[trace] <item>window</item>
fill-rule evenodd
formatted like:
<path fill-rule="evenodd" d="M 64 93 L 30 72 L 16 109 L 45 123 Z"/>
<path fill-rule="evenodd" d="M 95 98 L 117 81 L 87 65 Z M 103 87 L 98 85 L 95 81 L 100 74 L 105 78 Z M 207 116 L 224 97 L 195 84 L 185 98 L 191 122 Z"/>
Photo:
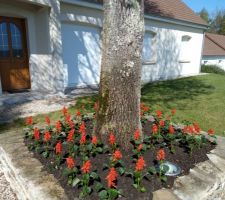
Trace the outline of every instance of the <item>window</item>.
<path fill-rule="evenodd" d="M 12 47 L 13 57 L 22 57 L 23 52 L 22 48 L 22 44 L 21 33 L 17 26 L 15 24 L 11 23 L 10 22 L 10 27 L 12 42 Z"/>
<path fill-rule="evenodd" d="M 154 36 L 155 38 L 155 33 L 151 32 L 149 32 L 147 31 L 144 36 L 143 47 L 142 53 L 142 57 L 143 63 L 156 62 L 155 59 L 156 61 L 155 54 L 155 47 L 154 42 L 155 44 Z"/>
<path fill-rule="evenodd" d="M 7 25 L 4 21 L 3 23 L 0 23 L 0 57 L 8 57 L 10 55 L 9 46 L 8 40 Z"/>
<path fill-rule="evenodd" d="M 187 35 L 183 35 L 181 39 L 180 55 L 180 62 L 190 62 L 190 43 L 191 37 Z"/>

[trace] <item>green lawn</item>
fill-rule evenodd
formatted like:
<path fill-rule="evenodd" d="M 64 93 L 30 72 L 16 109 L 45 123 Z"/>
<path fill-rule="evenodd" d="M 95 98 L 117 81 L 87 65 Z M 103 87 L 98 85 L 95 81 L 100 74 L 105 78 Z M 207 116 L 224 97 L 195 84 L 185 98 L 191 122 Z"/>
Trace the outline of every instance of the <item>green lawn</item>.
<path fill-rule="evenodd" d="M 150 106 L 152 111 L 155 111 L 156 109 L 160 109 L 165 112 L 169 112 L 173 108 L 177 109 L 176 119 L 175 117 L 176 122 L 181 122 L 185 120 L 200 122 L 199 123 L 203 130 L 207 130 L 211 128 L 215 129 L 218 135 L 223 135 L 225 131 L 225 76 L 213 74 L 208 74 L 210 75 L 206 75 L 195 77 L 183 78 L 178 80 L 174 80 L 161 82 L 150 84 L 145 85 L 142 90 L 142 102 L 143 102 Z M 76 110 L 84 106 L 87 111 L 93 111 L 92 107 L 97 98 L 96 94 L 95 96 L 89 97 L 79 98 L 76 105 L 70 108 L 71 113 L 75 113 Z M 18 120 L 12 124 L 4 125 L 0 125 L 0 131 L 6 130 L 12 128 L 19 128 L 24 125 L 22 120 Z M 53 112 L 48 115 L 54 120 L 58 118 L 59 112 Z M 35 119 L 38 123 L 43 123 L 43 116 L 36 116 Z"/>

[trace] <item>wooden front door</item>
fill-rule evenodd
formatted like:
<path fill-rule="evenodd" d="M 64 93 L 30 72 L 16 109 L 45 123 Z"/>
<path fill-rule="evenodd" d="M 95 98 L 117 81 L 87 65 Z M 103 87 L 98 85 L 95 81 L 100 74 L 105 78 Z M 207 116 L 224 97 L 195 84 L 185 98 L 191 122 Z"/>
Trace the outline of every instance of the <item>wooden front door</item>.
<path fill-rule="evenodd" d="M 30 78 L 27 47 L 26 37 L 26 33 L 25 20 L 16 18 L 4 17 L 0 16 L 0 74 L 2 86 L 3 91 L 11 91 L 25 89 L 30 89 Z"/>

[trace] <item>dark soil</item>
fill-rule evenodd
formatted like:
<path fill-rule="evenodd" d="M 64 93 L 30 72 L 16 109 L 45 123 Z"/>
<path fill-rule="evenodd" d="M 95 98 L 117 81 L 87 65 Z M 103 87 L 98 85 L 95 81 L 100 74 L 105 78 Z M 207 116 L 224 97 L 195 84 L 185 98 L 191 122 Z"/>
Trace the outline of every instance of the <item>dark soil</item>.
<path fill-rule="evenodd" d="M 157 190 L 163 187 L 167 188 L 171 188 L 173 184 L 176 177 L 167 177 L 167 182 L 165 183 L 160 182 L 159 178 L 155 175 L 148 176 L 151 180 L 143 179 L 142 185 L 148 190 L 144 193 L 139 192 L 132 186 L 133 182 L 132 178 L 124 176 L 118 176 L 117 187 L 118 189 L 122 189 L 123 193 L 123 197 L 119 198 L 122 200 L 146 200 L 152 199 L 152 192 Z M 189 173 L 189 170 L 197 163 L 208 160 L 206 154 L 215 147 L 212 143 L 207 143 L 200 149 L 194 149 L 191 157 L 185 148 L 179 145 L 175 145 L 175 152 L 173 155 L 168 148 L 164 148 L 166 155 L 166 160 L 177 164 L 181 167 L 182 171 L 181 176 Z M 69 186 L 67 183 L 67 177 L 62 175 L 64 167 L 66 169 L 66 165 L 65 160 L 62 164 L 59 169 L 55 169 L 53 164 L 55 160 L 55 153 L 52 152 L 47 159 L 38 153 L 33 151 L 36 158 L 41 161 L 44 167 L 43 169 L 54 175 L 64 189 L 67 195 L 71 200 L 78 196 L 81 190 L 76 187 Z M 90 159 L 92 163 L 92 171 L 96 170 L 101 179 L 101 181 L 106 187 L 106 182 L 105 177 L 107 176 L 108 170 L 103 170 L 103 165 L 109 163 L 109 152 L 104 154 L 99 154 L 95 157 L 91 157 Z M 146 151 L 144 155 L 147 167 L 156 165 L 156 153 L 160 148 L 160 144 L 156 144 L 153 148 Z M 130 169 L 135 169 L 135 163 L 132 162 L 132 158 L 133 152 L 122 152 L 123 157 L 122 160 L 124 161 L 127 171 Z M 99 199 L 97 192 L 93 189 L 93 193 L 88 197 L 86 199 L 96 200 Z M 150 134 L 149 130 L 151 126 L 151 123 L 146 123 L 143 127 L 144 134 Z M 87 120 L 86 125 L 90 132 L 92 128 L 92 123 Z M 25 138 L 25 144 L 29 146 L 34 142 L 30 140 Z M 82 161 L 78 159 L 80 158 L 75 158 L 76 166 L 80 166 Z"/>

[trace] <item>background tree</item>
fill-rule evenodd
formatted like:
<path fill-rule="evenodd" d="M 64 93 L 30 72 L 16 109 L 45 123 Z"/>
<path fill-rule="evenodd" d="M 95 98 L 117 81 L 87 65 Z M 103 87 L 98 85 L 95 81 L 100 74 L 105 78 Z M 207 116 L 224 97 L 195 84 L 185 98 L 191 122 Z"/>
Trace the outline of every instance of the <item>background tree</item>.
<path fill-rule="evenodd" d="M 100 135 L 103 141 L 108 141 L 109 132 L 112 131 L 116 134 L 117 142 L 126 149 L 128 149 L 131 136 L 138 127 L 141 131 L 140 112 L 141 80 L 141 72 L 142 62 L 141 58 L 144 33 L 144 0 L 105 0 L 103 4 L 104 10 L 103 36 L 102 55 L 99 98 L 99 106 L 96 117 L 95 133 Z"/>
<path fill-rule="evenodd" d="M 209 14 L 207 10 L 204 8 L 199 12 L 199 16 L 208 23 L 210 22 L 209 18 Z"/>
<path fill-rule="evenodd" d="M 213 13 L 215 14 L 209 14 L 207 10 L 204 8 L 198 13 L 199 15 L 199 16 L 209 24 L 209 30 L 208 28 L 207 32 L 220 34 L 225 35 L 225 10 L 218 10 Z"/>

